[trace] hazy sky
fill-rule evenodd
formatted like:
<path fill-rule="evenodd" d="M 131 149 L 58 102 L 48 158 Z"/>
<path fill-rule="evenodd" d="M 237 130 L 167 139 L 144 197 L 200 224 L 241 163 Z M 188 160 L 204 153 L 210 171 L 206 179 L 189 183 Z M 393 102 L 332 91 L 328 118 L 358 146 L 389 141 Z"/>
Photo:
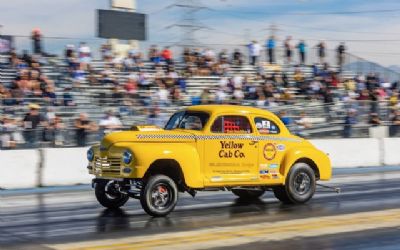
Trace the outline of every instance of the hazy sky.
<path fill-rule="evenodd" d="M 399 64 L 400 50 L 400 0 L 392 0 L 273 0 L 203 0 L 202 4 L 210 8 L 197 13 L 198 20 L 210 29 L 199 31 L 196 38 L 206 44 L 242 44 L 256 38 L 263 43 L 269 33 L 267 29 L 272 22 L 278 26 L 278 39 L 282 39 L 288 35 L 292 35 L 295 41 L 299 39 L 305 39 L 309 46 L 313 46 L 321 39 L 327 40 L 329 48 L 334 48 L 338 42 L 329 40 L 344 40 L 352 53 L 370 60 L 376 61 L 385 65 Z M 99 8 L 108 9 L 109 0 L 17 0 L 9 1 L 1 0 L 0 4 L 1 16 L 0 14 L 1 34 L 28 35 L 34 27 L 40 27 L 45 36 L 52 37 L 75 37 L 93 44 L 98 44 L 102 41 L 95 39 L 95 10 Z M 138 12 L 148 13 L 149 33 L 149 43 L 180 41 L 180 29 L 174 28 L 164 28 L 175 23 L 181 18 L 181 10 L 177 8 L 164 8 L 176 2 L 171 0 L 137 0 Z M 316 13 L 362 11 L 366 10 L 393 10 L 393 12 L 332 15 L 293 15 L 304 13 Z M 45 47 L 50 50 L 61 49 L 65 43 L 75 43 L 79 41 L 71 39 L 46 41 Z M 18 38 L 16 45 L 20 48 L 28 46 L 28 39 Z"/>

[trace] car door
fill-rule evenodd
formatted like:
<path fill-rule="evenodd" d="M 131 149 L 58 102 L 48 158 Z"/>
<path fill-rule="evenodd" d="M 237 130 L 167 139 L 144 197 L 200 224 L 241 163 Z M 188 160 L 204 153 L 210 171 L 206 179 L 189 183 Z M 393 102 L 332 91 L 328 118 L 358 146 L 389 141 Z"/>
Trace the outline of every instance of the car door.
<path fill-rule="evenodd" d="M 281 135 L 281 130 L 277 122 L 270 118 L 259 116 L 254 116 L 253 119 L 259 138 L 259 157 L 258 155 L 259 163 L 259 176 L 261 181 L 270 182 L 278 182 L 281 180 L 282 176 L 280 172 L 281 163 L 288 146 L 288 141 L 286 141 L 284 136 Z"/>
<path fill-rule="evenodd" d="M 243 183 L 258 181 L 258 142 L 253 139 L 254 135 L 254 129 L 250 121 L 247 116 L 235 115 L 219 115 L 213 122 L 210 128 L 210 136 L 204 142 L 204 167 L 206 179 L 204 184 L 214 186 L 236 183 Z"/>

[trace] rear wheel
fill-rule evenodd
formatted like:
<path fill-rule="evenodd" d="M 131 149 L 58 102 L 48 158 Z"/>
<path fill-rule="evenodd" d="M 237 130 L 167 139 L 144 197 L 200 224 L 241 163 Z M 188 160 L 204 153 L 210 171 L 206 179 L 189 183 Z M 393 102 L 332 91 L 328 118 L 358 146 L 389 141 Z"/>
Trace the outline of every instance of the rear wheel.
<path fill-rule="evenodd" d="M 239 197 L 239 198 L 244 199 L 250 200 L 255 199 L 257 199 L 262 196 L 265 192 L 264 190 L 257 190 L 239 189 L 232 189 L 232 193 Z"/>
<path fill-rule="evenodd" d="M 168 215 L 172 211 L 176 205 L 178 198 L 178 191 L 176 183 L 172 179 L 167 176 L 163 175 L 154 175 L 156 176 L 151 176 L 145 185 L 142 189 L 140 199 L 141 204 L 144 210 L 150 215 L 156 217 L 160 217 Z"/>
<path fill-rule="evenodd" d="M 296 163 L 291 169 L 288 174 L 286 180 L 285 186 L 280 186 L 273 189 L 276 198 L 277 198 L 282 202 L 286 204 L 301 204 L 306 202 L 311 199 L 315 192 L 316 186 L 316 182 L 315 173 L 313 169 L 309 165 L 305 163 Z"/>
<path fill-rule="evenodd" d="M 129 200 L 129 196 L 120 192 L 116 189 L 114 181 L 111 181 L 104 180 L 96 182 L 95 189 L 95 195 L 99 203 L 104 207 L 112 209 L 119 208 L 122 206 Z"/>

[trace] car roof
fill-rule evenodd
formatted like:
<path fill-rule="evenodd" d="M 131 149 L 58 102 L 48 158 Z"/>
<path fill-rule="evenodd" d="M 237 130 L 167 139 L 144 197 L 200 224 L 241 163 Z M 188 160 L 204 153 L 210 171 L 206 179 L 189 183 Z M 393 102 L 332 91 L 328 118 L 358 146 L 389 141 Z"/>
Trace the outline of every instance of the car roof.
<path fill-rule="evenodd" d="M 196 106 L 191 106 L 186 108 L 185 110 L 190 111 L 202 111 L 210 113 L 221 113 L 223 112 L 235 114 L 257 114 L 267 116 L 271 116 L 276 117 L 276 115 L 269 111 L 258 108 L 251 107 L 247 106 L 233 105 L 194 105 Z"/>

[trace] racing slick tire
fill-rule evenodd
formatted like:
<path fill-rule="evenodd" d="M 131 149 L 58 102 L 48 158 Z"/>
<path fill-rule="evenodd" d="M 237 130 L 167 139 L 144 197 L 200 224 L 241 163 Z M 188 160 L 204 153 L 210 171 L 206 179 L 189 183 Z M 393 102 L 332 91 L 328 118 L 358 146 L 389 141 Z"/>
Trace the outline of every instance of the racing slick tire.
<path fill-rule="evenodd" d="M 232 189 L 232 193 L 237 196 L 241 199 L 246 200 L 255 200 L 262 196 L 265 192 L 264 190 L 257 190 L 239 189 Z"/>
<path fill-rule="evenodd" d="M 100 181 L 96 182 L 95 189 L 95 195 L 99 203 L 103 206 L 107 208 L 114 209 L 119 208 L 125 204 L 129 199 L 129 196 L 118 191 L 118 189 L 117 191 L 112 183 L 114 181 L 101 180 L 103 181 Z"/>
<path fill-rule="evenodd" d="M 178 198 L 178 189 L 176 183 L 172 179 L 167 176 L 163 175 L 155 175 L 150 177 L 141 191 L 140 200 L 141 205 L 145 212 L 154 217 L 162 217 L 167 215 L 173 210 L 176 205 Z"/>
<path fill-rule="evenodd" d="M 293 165 L 288 174 L 286 179 L 285 186 L 275 187 L 273 190 L 275 197 L 285 204 L 301 204 L 306 202 L 311 199 L 315 192 L 316 188 L 316 179 L 314 170 L 306 163 L 301 162 Z"/>

